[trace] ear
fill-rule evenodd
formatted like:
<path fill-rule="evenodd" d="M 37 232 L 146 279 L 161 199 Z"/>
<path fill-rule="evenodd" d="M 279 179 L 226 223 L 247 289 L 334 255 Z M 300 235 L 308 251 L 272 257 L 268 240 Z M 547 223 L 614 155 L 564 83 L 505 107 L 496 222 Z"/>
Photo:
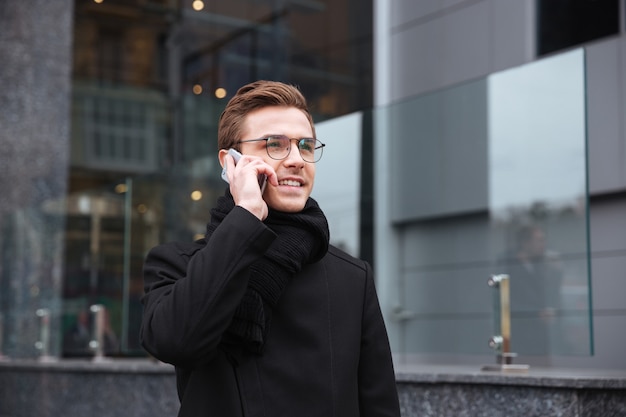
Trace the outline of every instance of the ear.
<path fill-rule="evenodd" d="M 225 157 L 228 153 L 228 150 L 224 149 L 220 149 L 218 154 L 218 158 L 221 166 L 223 168 L 225 164 Z"/>

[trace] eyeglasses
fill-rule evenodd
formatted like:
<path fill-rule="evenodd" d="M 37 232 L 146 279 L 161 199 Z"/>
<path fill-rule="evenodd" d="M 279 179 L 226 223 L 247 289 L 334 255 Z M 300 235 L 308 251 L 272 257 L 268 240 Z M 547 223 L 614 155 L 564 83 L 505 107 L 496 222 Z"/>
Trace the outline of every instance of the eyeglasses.
<path fill-rule="evenodd" d="M 298 150 L 302 158 L 305 162 L 312 163 L 318 162 L 322 156 L 325 144 L 314 138 L 289 138 L 284 135 L 273 135 L 262 138 L 237 141 L 237 143 L 242 143 L 260 141 L 266 141 L 266 151 L 271 158 L 277 160 L 283 160 L 289 156 L 291 149 L 291 141 L 297 141 Z"/>

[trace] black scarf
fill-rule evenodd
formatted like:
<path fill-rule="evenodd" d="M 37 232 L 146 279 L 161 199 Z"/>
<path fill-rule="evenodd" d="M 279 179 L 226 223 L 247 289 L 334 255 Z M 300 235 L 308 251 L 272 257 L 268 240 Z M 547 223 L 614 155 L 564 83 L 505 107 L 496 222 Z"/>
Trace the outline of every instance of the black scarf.
<path fill-rule="evenodd" d="M 229 339 L 242 342 L 247 349 L 256 353 L 261 353 L 270 322 L 272 310 L 292 277 L 300 271 L 304 265 L 319 261 L 327 253 L 329 242 L 329 230 L 326 217 L 314 199 L 309 198 L 300 213 L 286 213 L 270 209 L 264 223 L 276 233 L 277 237 L 267 250 L 261 259 L 250 266 L 248 287 L 225 335 Z M 234 201 L 228 189 L 224 195 L 218 199 L 216 207 L 211 210 L 211 222 L 207 225 L 206 236 L 207 242 L 224 217 L 234 208 Z"/>

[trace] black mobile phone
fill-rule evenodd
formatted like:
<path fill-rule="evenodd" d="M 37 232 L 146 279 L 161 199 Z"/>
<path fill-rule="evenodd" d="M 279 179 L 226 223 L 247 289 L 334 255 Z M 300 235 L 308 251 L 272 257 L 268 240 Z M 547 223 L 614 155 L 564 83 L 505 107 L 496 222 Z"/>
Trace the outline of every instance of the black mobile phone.
<path fill-rule="evenodd" d="M 263 174 L 259 174 L 258 179 L 259 185 L 261 189 L 261 193 L 263 193 L 265 189 L 267 181 L 267 176 Z M 237 150 L 233 149 L 229 149 L 228 153 L 232 156 L 235 162 L 235 164 L 238 162 L 242 155 Z M 226 173 L 226 168 L 224 167 L 221 174 L 221 178 L 226 182 L 229 183 Z"/>

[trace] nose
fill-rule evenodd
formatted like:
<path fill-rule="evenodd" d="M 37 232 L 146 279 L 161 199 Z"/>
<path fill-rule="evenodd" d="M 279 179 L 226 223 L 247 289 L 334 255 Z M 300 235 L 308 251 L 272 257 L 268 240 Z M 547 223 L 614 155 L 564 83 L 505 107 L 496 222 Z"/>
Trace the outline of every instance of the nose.
<path fill-rule="evenodd" d="M 292 139 L 290 142 L 290 147 L 289 152 L 287 156 L 284 160 L 284 164 L 287 166 L 303 167 L 306 163 L 302 157 L 299 150 L 298 145 L 299 141 L 296 139 Z"/>

